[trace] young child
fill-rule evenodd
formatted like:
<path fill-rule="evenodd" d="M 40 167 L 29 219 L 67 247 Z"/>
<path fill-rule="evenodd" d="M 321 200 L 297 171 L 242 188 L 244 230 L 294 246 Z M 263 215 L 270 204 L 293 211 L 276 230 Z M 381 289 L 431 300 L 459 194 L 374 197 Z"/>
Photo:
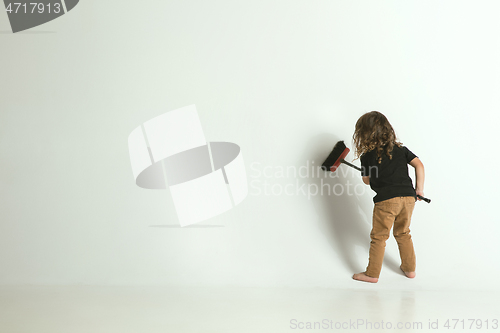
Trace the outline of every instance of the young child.
<path fill-rule="evenodd" d="M 386 241 L 389 237 L 391 228 L 394 224 L 393 234 L 398 244 L 401 260 L 401 269 L 408 278 L 415 278 L 416 260 L 409 227 L 414 206 L 418 195 L 424 196 L 423 190 L 424 184 L 424 167 L 419 158 L 397 140 L 394 130 L 385 116 L 381 112 L 373 111 L 365 114 L 358 119 L 353 137 L 356 157 L 361 157 L 362 175 L 363 182 L 371 187 L 376 193 L 374 198 L 373 223 L 370 235 L 371 239 L 369 254 L 369 262 L 365 272 L 354 274 L 352 279 L 369 282 L 376 283 L 380 273 L 384 255 Z M 407 163 L 415 168 L 416 189 L 413 188 L 412 180 L 409 176 Z"/>

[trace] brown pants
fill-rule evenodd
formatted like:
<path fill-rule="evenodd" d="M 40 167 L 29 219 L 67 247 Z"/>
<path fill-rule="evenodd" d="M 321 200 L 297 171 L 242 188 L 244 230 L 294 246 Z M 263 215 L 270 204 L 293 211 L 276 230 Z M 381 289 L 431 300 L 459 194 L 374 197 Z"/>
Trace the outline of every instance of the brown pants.
<path fill-rule="evenodd" d="M 416 265 L 416 260 L 412 241 L 409 228 L 411 220 L 411 216 L 415 205 L 415 198 L 410 196 L 404 197 L 397 197 L 375 203 L 373 214 L 373 227 L 370 235 L 371 239 L 369 254 L 369 263 L 364 273 L 368 276 L 378 278 L 380 274 L 382 264 L 386 245 L 386 241 L 389 237 L 391 228 L 394 224 L 393 234 L 398 244 L 401 260 L 401 270 L 408 272 L 415 271 Z"/>

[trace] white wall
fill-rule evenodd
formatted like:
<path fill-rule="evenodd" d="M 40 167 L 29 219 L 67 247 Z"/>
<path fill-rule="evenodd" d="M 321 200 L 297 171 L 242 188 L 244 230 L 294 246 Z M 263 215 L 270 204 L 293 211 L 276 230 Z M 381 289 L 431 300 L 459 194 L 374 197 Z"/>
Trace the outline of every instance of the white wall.
<path fill-rule="evenodd" d="M 66 16 L 24 33 L 11 34 L 6 14 L 0 14 L 1 75 L 0 84 L 0 284 L 155 284 L 277 286 L 334 286 L 348 283 L 351 275 L 366 268 L 373 193 L 367 188 L 359 195 L 257 195 L 261 182 L 311 188 L 322 181 L 318 178 L 256 177 L 258 170 L 321 163 L 335 142 L 344 139 L 349 146 L 356 119 L 366 111 L 377 110 L 387 115 L 403 143 L 421 158 L 426 168 L 425 194 L 433 200 L 432 204 L 417 203 L 412 225 L 420 282 L 428 288 L 453 286 L 472 288 L 497 288 L 500 222 L 498 216 L 497 140 L 500 102 L 499 1 L 201 1 L 83 1 Z M 132 129 L 159 114 L 195 103 L 208 141 L 233 141 L 241 146 L 251 186 L 248 198 L 234 209 L 199 225 L 217 227 L 175 228 L 177 217 L 168 191 L 143 190 L 134 184 L 126 140 Z M 395 240 L 389 239 L 382 277 L 390 278 L 399 265 Z M 326 180 L 330 184 L 362 184 L 357 174 L 343 165 L 344 176 Z"/>

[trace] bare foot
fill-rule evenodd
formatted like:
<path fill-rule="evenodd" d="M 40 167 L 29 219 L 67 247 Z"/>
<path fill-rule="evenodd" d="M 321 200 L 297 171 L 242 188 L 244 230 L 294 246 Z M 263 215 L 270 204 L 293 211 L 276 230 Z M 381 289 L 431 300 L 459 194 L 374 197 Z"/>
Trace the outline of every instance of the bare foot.
<path fill-rule="evenodd" d="M 403 270 L 400 266 L 400 268 L 403 272 L 408 278 L 415 278 L 416 274 L 415 272 L 407 272 L 403 271 Z"/>
<path fill-rule="evenodd" d="M 370 277 L 364 274 L 364 272 L 360 273 L 354 274 L 352 278 L 356 280 L 367 282 L 376 283 L 378 282 L 378 278 L 376 278 Z"/>

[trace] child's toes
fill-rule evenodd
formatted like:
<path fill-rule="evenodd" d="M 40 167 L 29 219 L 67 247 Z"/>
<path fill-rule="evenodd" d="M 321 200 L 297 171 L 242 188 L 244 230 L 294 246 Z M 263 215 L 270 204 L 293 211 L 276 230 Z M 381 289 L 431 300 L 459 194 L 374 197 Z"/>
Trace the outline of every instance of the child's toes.
<path fill-rule="evenodd" d="M 375 283 L 378 282 L 378 278 L 369 277 L 363 273 L 356 273 L 358 274 L 354 274 L 352 278 L 356 280 L 367 282 Z"/>
<path fill-rule="evenodd" d="M 413 270 L 413 272 L 407 272 L 402 269 L 400 265 L 400 268 L 403 272 L 408 278 L 413 278 L 417 275 L 416 274 Z"/>
<path fill-rule="evenodd" d="M 416 273 L 414 272 L 404 272 L 407 277 L 410 278 L 414 278 L 416 275 Z"/>

